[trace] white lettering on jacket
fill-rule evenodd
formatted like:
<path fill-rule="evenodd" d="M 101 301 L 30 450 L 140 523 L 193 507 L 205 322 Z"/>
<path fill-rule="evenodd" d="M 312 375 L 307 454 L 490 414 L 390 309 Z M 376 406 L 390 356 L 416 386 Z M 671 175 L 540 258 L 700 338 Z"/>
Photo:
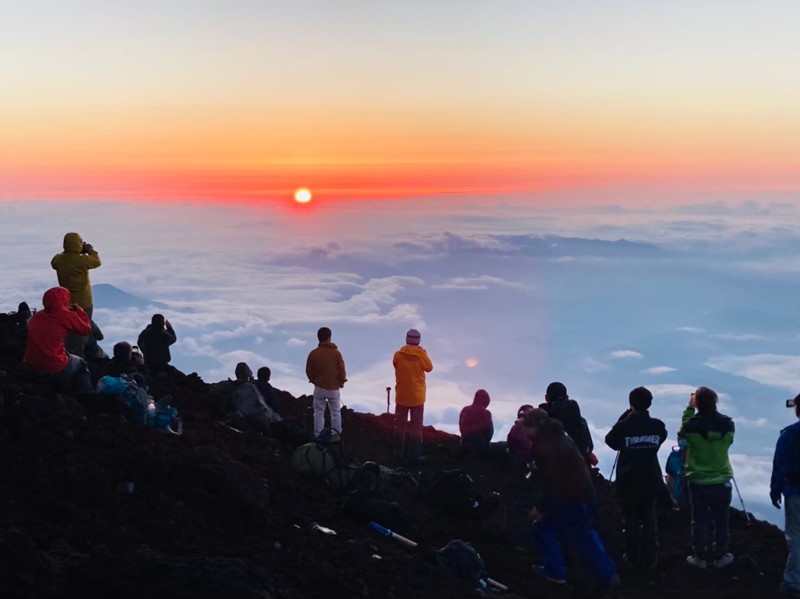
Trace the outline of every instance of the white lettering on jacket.
<path fill-rule="evenodd" d="M 658 445 L 660 440 L 659 435 L 644 435 L 640 436 L 629 436 L 625 437 L 625 446 L 628 447 L 645 444 L 650 445 Z"/>

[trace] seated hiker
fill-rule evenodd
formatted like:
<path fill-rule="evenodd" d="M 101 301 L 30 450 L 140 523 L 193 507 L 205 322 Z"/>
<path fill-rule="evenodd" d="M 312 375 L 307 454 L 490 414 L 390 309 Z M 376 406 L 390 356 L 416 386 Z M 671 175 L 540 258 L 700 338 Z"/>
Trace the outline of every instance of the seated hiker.
<path fill-rule="evenodd" d="M 177 339 L 176 335 L 170 322 L 161 314 L 154 314 L 149 325 L 140 333 L 137 343 L 144 356 L 145 365 L 150 369 L 157 370 L 166 370 L 171 360 L 169 346 L 175 343 Z"/>
<path fill-rule="evenodd" d="M 70 304 L 70 291 L 63 287 L 54 287 L 45 292 L 43 296 L 44 310 L 34 314 L 27 323 L 28 335 L 23 362 L 31 370 L 53 376 L 65 390 L 70 388 L 77 392 L 92 392 L 91 380 L 85 361 L 80 357 L 67 353 L 64 343 L 65 337 L 69 332 L 81 336 L 88 335 L 91 329 L 90 319 L 84 310 L 75 304 Z"/>
<path fill-rule="evenodd" d="M 127 342 L 123 341 L 114 345 L 112 358 L 104 367 L 101 374 L 114 377 L 118 377 L 124 374 L 129 375 L 138 374 L 146 374 L 146 370 L 142 361 L 133 355 L 132 346 Z"/>
<path fill-rule="evenodd" d="M 279 415 L 281 414 L 281 409 L 280 402 L 274 389 L 270 383 L 271 371 L 268 367 L 265 366 L 258 369 L 255 384 L 268 406 L 273 409 L 274 412 Z"/>
<path fill-rule="evenodd" d="M 607 434 L 605 441 L 610 448 L 619 452 L 616 485 L 616 490 L 622 509 L 627 552 L 623 557 L 630 566 L 647 571 L 656 568 L 658 547 L 656 505 L 663 489 L 662 474 L 658 458 L 658 450 L 667 437 L 667 431 L 663 422 L 650 416 L 649 411 L 653 398 L 652 394 L 646 387 L 637 387 L 629 393 L 629 408 Z"/>
<path fill-rule="evenodd" d="M 517 415 L 517 419 L 508 434 L 506 447 L 508 455 L 515 466 L 525 469 L 531 461 L 532 457 L 531 453 L 532 449 L 532 444 L 525 431 L 522 421 L 524 414 L 528 411 L 533 409 L 533 405 L 525 404 L 518 409 Z"/>
<path fill-rule="evenodd" d="M 545 403 L 539 405 L 539 409 L 544 410 L 552 418 L 559 420 L 562 424 L 565 431 L 573 440 L 584 459 L 589 466 L 594 466 L 598 463 L 593 451 L 593 442 L 586 421 L 581 414 L 579 404 L 574 400 L 569 398 L 565 384 L 558 382 L 554 382 L 547 386 L 545 397 Z"/>
<path fill-rule="evenodd" d="M 618 584 L 619 578 L 615 564 L 609 556 L 598 534 L 592 526 L 595 497 L 595 490 L 590 471 L 585 465 L 583 456 L 577 449 L 572 439 L 567 436 L 560 421 L 550 417 L 542 409 L 534 409 L 526 412 L 523 418 L 523 426 L 533 445 L 533 457 L 537 468 L 535 485 L 538 491 L 530 517 L 532 521 L 532 532 L 538 542 L 543 563 L 532 568 L 536 574 L 556 584 L 565 584 L 567 572 L 559 537 L 566 537 L 575 551 L 580 552 L 600 584 L 607 588 Z"/>
<path fill-rule="evenodd" d="M 463 408 L 459 418 L 459 428 L 461 436 L 461 448 L 465 451 L 484 451 L 488 450 L 494 431 L 492 415 L 487 408 L 490 402 L 490 397 L 487 391 L 483 389 L 478 389 L 475 394 L 472 404 Z"/>
<path fill-rule="evenodd" d="M 267 404 L 253 380 L 252 370 L 246 363 L 241 362 L 236 365 L 235 372 L 237 386 L 231 402 L 233 410 L 246 418 L 249 423 L 255 428 L 264 432 L 269 432 L 269 424 L 282 420 L 280 416 Z"/>

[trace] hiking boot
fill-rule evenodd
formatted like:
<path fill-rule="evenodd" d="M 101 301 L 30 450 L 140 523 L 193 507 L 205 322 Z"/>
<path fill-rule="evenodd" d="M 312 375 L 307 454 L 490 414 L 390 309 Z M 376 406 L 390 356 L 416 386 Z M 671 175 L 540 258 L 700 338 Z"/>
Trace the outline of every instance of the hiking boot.
<path fill-rule="evenodd" d="M 726 567 L 730 565 L 734 561 L 734 557 L 732 553 L 728 552 L 714 560 L 712 564 L 714 568 L 721 569 Z"/>
<path fill-rule="evenodd" d="M 543 565 L 535 565 L 531 568 L 535 574 L 550 582 L 557 584 L 565 584 L 567 579 L 555 577 L 548 575 Z"/>
<path fill-rule="evenodd" d="M 707 561 L 695 555 L 691 555 L 686 558 L 687 564 L 693 567 L 704 570 L 707 569 Z"/>
<path fill-rule="evenodd" d="M 778 594 L 783 597 L 800 598 L 800 589 L 795 588 L 790 585 L 782 580 L 778 587 Z"/>

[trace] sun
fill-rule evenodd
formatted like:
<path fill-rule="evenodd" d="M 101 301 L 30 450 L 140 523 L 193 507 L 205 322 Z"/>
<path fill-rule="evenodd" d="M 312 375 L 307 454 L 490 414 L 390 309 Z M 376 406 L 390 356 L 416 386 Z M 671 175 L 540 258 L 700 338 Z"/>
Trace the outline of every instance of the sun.
<path fill-rule="evenodd" d="M 298 188 L 294 193 L 294 200 L 298 203 L 304 204 L 310 202 L 312 199 L 312 195 L 311 191 L 307 188 L 303 187 L 304 188 Z"/>

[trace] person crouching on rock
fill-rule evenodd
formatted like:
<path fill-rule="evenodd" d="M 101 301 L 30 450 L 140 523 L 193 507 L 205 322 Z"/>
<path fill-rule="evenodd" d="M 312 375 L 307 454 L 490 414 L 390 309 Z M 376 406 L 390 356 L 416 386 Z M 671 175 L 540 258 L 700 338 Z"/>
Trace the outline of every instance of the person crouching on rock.
<path fill-rule="evenodd" d="M 475 394 L 472 404 L 463 408 L 459 418 L 459 427 L 461 438 L 461 447 L 462 453 L 487 453 L 494 433 L 492 414 L 487 408 L 490 402 L 490 397 L 487 391 L 480 388 Z"/>
<path fill-rule="evenodd" d="M 91 322 L 86 312 L 76 304 L 70 304 L 70 290 L 64 287 L 54 287 L 45 292 L 43 296 L 44 310 L 34 314 L 28 322 L 28 336 L 23 363 L 31 370 L 52 376 L 64 390 L 72 390 L 76 392 L 92 392 L 90 375 L 86 363 L 81 357 L 67 353 L 64 341 L 67 334 L 86 336 L 91 330 Z"/>
<path fill-rule="evenodd" d="M 513 464 L 522 469 L 526 470 L 532 459 L 532 444 L 526 433 L 523 423 L 523 418 L 526 413 L 535 408 L 529 404 L 524 404 L 518 409 L 517 418 L 507 436 L 506 450 Z"/>
<path fill-rule="evenodd" d="M 533 409 L 523 415 L 523 426 L 533 445 L 533 456 L 536 467 L 535 482 L 538 491 L 536 500 L 530 515 L 532 522 L 532 531 L 539 545 L 543 563 L 532 567 L 535 573 L 553 583 L 562 584 L 566 582 L 566 568 L 559 537 L 564 536 L 570 540 L 570 545 L 584 557 L 603 588 L 615 586 L 620 582 L 616 567 L 609 556 L 598 534 L 592 527 L 595 498 L 595 491 L 590 471 L 572 439 L 565 434 L 561 422 L 548 416 L 542 409 Z"/>
<path fill-rule="evenodd" d="M 146 374 L 146 370 L 140 356 L 134 355 L 132 345 L 124 340 L 114 345 L 112 359 L 103 367 L 102 374 L 113 377 L 120 377 L 121 375 Z"/>

